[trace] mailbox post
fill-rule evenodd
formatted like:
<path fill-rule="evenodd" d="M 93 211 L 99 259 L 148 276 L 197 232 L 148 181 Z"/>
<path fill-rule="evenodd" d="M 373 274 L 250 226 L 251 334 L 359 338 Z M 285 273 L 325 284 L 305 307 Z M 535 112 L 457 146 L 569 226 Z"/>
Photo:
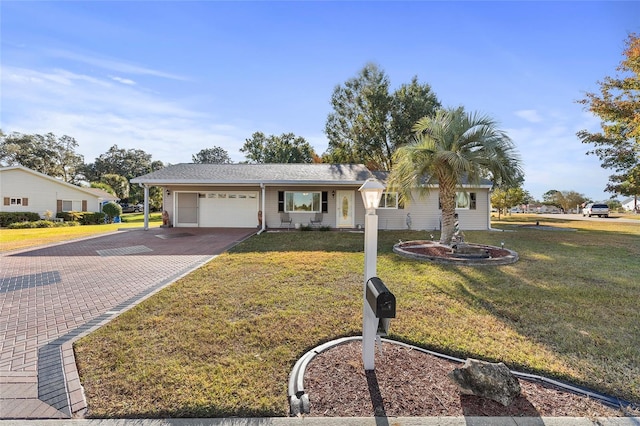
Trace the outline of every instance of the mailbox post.
<path fill-rule="evenodd" d="M 358 189 L 361 193 L 364 206 L 366 210 L 365 221 L 365 231 L 364 252 L 365 258 L 363 298 L 363 337 L 362 341 L 363 355 L 363 362 L 365 370 L 372 370 L 375 368 L 374 359 L 375 343 L 378 320 L 375 316 L 367 301 L 367 284 L 370 279 L 376 276 L 378 219 L 376 212 L 385 187 L 378 181 L 374 179 L 369 179 Z"/>

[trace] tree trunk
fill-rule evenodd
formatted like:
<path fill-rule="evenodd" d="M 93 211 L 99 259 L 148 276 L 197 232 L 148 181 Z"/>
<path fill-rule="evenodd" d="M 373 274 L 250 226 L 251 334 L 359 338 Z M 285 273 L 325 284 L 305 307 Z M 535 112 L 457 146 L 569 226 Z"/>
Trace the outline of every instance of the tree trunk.
<path fill-rule="evenodd" d="M 455 181 L 450 182 L 441 178 L 439 181 L 439 192 L 440 202 L 442 209 L 442 225 L 440 241 L 441 244 L 450 245 L 454 233 L 455 215 L 455 208 L 456 200 L 455 202 L 456 190 Z"/>

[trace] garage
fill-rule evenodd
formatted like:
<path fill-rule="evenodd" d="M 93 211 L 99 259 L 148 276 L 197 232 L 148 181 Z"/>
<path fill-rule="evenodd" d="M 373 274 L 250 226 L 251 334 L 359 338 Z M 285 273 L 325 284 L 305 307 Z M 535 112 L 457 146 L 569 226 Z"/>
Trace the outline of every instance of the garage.
<path fill-rule="evenodd" d="M 259 196 L 257 191 L 215 191 L 215 192 L 198 193 L 199 209 L 199 218 L 198 222 L 200 227 L 236 227 L 240 228 L 255 227 L 258 225 Z"/>

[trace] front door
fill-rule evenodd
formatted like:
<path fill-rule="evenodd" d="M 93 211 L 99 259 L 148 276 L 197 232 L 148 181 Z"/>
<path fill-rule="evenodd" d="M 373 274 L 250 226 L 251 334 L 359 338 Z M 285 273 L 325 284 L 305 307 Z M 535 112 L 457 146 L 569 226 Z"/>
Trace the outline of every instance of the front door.
<path fill-rule="evenodd" d="M 177 227 L 198 227 L 198 200 L 199 194 L 197 193 L 177 192 L 176 195 L 176 219 L 175 223 Z"/>
<path fill-rule="evenodd" d="M 337 227 L 354 228 L 354 212 L 355 208 L 354 203 L 354 191 L 346 191 L 340 190 L 336 192 L 336 221 Z"/>

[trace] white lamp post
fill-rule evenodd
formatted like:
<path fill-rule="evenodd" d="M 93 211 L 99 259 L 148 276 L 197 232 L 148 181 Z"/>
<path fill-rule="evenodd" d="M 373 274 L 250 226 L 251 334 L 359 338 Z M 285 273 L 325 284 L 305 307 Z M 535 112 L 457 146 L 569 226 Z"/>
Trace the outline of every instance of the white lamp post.
<path fill-rule="evenodd" d="M 367 283 L 369 279 L 376 276 L 378 218 L 376 214 L 385 186 L 375 179 L 369 179 L 358 189 L 361 193 L 364 206 L 366 210 L 365 221 L 365 234 L 364 249 L 365 261 L 363 295 L 363 337 L 362 341 L 363 355 L 363 362 L 365 370 L 373 370 L 375 367 L 374 361 L 375 341 L 376 336 L 378 319 L 368 303 L 366 297 L 366 291 Z"/>

